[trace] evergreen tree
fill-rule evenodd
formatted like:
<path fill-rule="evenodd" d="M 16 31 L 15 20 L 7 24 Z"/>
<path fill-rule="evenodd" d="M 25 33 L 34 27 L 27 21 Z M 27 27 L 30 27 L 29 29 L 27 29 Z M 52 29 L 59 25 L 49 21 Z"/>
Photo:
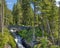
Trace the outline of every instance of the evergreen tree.
<path fill-rule="evenodd" d="M 57 22 L 56 22 L 58 18 L 57 14 L 56 16 L 57 12 L 56 14 L 56 9 L 57 9 L 55 4 L 55 0 L 51 1 L 53 0 L 42 0 L 44 1 L 41 0 L 40 2 L 40 6 L 41 8 L 40 9 L 42 13 L 43 20 L 44 28 L 44 32 L 48 32 L 49 36 L 51 37 L 53 42 L 55 41 L 53 41 L 54 39 L 53 35 L 54 37 L 54 33 L 57 33 L 57 28 L 58 30 L 57 26 Z"/>
<path fill-rule="evenodd" d="M 18 2 L 14 5 L 13 10 L 12 14 L 13 12 L 13 21 L 15 25 L 22 25 L 22 11 L 20 2 Z"/>
<path fill-rule="evenodd" d="M 11 12 L 12 11 L 8 9 L 6 3 L 6 1 L 4 1 L 4 24 L 5 26 L 13 24 L 13 16 Z"/>
<path fill-rule="evenodd" d="M 33 20 L 34 16 L 33 18 L 33 13 L 32 9 L 30 5 L 30 0 L 22 0 L 22 5 L 23 17 L 23 24 L 25 25 L 29 25 L 33 24 Z"/>

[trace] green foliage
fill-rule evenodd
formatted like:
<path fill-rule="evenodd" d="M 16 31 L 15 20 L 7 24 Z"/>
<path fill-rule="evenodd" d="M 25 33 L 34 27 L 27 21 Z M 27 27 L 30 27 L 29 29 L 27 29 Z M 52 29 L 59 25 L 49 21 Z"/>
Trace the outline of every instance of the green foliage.
<path fill-rule="evenodd" d="M 42 33 L 41 28 L 40 30 L 37 26 L 37 28 L 35 28 L 37 38 L 38 36 L 41 37 L 42 37 Z"/>
<path fill-rule="evenodd" d="M 12 11 L 8 9 L 6 4 L 5 0 L 4 1 L 4 24 L 5 26 L 12 25 L 19 25 L 30 26 L 35 27 L 36 25 L 36 28 L 33 28 L 30 30 L 21 30 L 18 34 L 21 36 L 23 36 L 21 37 L 25 39 L 29 42 L 33 41 L 32 40 L 32 36 L 34 32 L 34 30 L 32 29 L 35 29 L 36 40 L 39 40 L 36 38 L 40 37 L 42 38 L 39 38 L 41 43 L 34 46 L 34 48 L 57 48 L 57 46 L 55 45 L 58 40 L 58 30 L 60 30 L 60 28 L 57 27 L 60 26 L 59 24 L 58 26 L 59 22 L 57 22 L 59 17 L 58 14 L 58 9 L 55 4 L 55 0 L 24 0 L 20 1 L 20 0 L 15 4 L 14 5 Z M 1 32 L 0 35 L 0 48 L 3 48 L 5 44 L 9 43 L 12 47 L 12 48 L 16 48 L 16 44 L 13 37 L 11 35 L 7 29 L 4 30 L 4 34 L 3 37 Z M 33 10 L 30 5 L 31 4 L 30 1 L 34 4 L 33 5 L 37 6 L 37 9 L 36 6 L 34 10 Z M 38 14 L 35 12 L 40 11 L 41 13 L 42 14 Z M 44 38 L 42 36 L 43 34 Z M 1 3 L 0 5 L 1 7 Z M 44 30 L 44 34 L 43 32 Z"/>
<path fill-rule="evenodd" d="M 48 43 L 47 38 L 42 38 L 41 40 L 42 44 L 41 42 L 42 45 L 42 48 L 47 48 Z"/>
<path fill-rule="evenodd" d="M 50 42 L 51 41 L 46 38 L 48 37 L 43 37 L 45 38 L 40 38 L 40 42 L 42 43 L 38 44 L 37 44 L 33 47 L 36 48 L 60 48 L 56 45 L 54 45 Z"/>
<path fill-rule="evenodd" d="M 32 38 L 32 31 L 31 30 L 27 31 L 29 30 L 23 30 L 18 33 L 22 38 L 23 38 L 27 40 L 28 41 L 26 42 L 31 42 Z M 27 38 L 28 38 L 29 39 L 27 39 Z"/>
<path fill-rule="evenodd" d="M 20 3 L 18 1 L 15 5 L 14 3 L 12 14 L 13 14 L 13 19 L 14 25 L 21 25 L 22 23 L 22 16 L 23 18 L 22 13 L 22 8 Z"/>
<path fill-rule="evenodd" d="M 14 5 L 12 13 L 13 15 L 13 21 L 15 25 L 27 25 L 25 26 L 29 25 L 32 25 L 33 21 L 32 17 L 33 19 L 33 13 L 32 9 L 30 5 L 30 2 L 25 0 L 22 1 L 23 4 L 22 5 L 20 1 L 19 1 L 15 4 Z"/>
<path fill-rule="evenodd" d="M 1 8 L 1 4 L 0 2 L 0 6 Z"/>
<path fill-rule="evenodd" d="M 48 37 L 43 37 L 45 38 L 40 38 L 39 40 L 41 43 L 34 46 L 34 48 L 37 48 L 35 47 L 40 48 L 47 48 L 48 44 L 49 44 L 47 38 Z"/>
<path fill-rule="evenodd" d="M 16 48 L 16 44 L 13 37 L 11 36 L 9 31 L 5 28 L 4 31 L 4 32 L 3 36 L 1 32 L 0 35 L 0 47 L 3 48 L 5 47 L 3 46 L 7 44 L 7 43 L 11 45 L 13 47 L 11 48 Z"/>
<path fill-rule="evenodd" d="M 57 48 L 57 46 L 55 45 L 53 45 L 49 48 Z"/>
<path fill-rule="evenodd" d="M 54 32 L 54 35 L 55 39 L 58 39 L 58 32 Z"/>
<path fill-rule="evenodd" d="M 23 0 L 22 2 L 22 4 L 23 2 L 22 7 L 23 19 L 23 24 L 27 26 L 31 25 L 30 26 L 32 25 L 34 20 L 32 19 L 34 18 L 33 11 L 30 5 L 30 0 L 26 1 L 28 0 Z"/>
<path fill-rule="evenodd" d="M 35 48 L 41 48 L 41 44 L 38 44 L 33 47 Z"/>
<path fill-rule="evenodd" d="M 13 16 L 11 10 L 9 10 L 6 4 L 6 1 L 4 0 L 4 25 L 6 26 L 14 24 L 13 23 Z"/>
<path fill-rule="evenodd" d="M 19 35 L 20 33 L 20 37 L 21 36 L 24 38 L 28 37 L 27 36 L 27 30 L 24 30 L 20 31 Z"/>

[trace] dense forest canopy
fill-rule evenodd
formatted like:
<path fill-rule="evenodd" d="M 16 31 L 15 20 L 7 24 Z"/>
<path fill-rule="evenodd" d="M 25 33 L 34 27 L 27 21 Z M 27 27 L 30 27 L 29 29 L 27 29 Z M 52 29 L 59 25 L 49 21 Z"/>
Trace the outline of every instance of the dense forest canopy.
<path fill-rule="evenodd" d="M 26 39 L 27 42 L 30 43 L 34 41 L 37 41 L 41 43 L 37 44 L 33 45 L 34 47 L 35 48 L 58 48 L 56 47 L 60 48 L 60 35 L 59 37 L 60 33 L 59 35 L 60 31 L 60 22 L 57 21 L 60 21 L 60 11 L 59 13 L 60 9 L 59 11 L 60 7 L 57 7 L 55 3 L 56 3 L 56 0 L 17 0 L 17 1 L 13 6 L 13 7 L 12 11 L 8 9 L 7 5 L 5 0 L 4 1 L 4 20 L 3 18 L 4 22 L 4 35 L 2 36 L 0 32 L 0 35 L 1 39 L 4 39 L 0 41 L 3 41 L 1 42 L 0 43 L 1 48 L 4 48 L 5 44 L 9 43 L 10 45 L 11 43 L 12 48 L 15 48 L 16 46 L 14 39 L 8 30 L 8 29 L 5 28 L 10 25 L 14 25 L 18 26 L 16 25 L 21 26 L 31 26 L 32 28 L 28 30 L 23 30 L 18 32 L 20 33 L 18 33 L 21 37 L 22 35 L 22 38 Z M 0 5 L 1 7 L 1 2 Z M 2 46 L 1 44 L 2 42 Z M 10 37 L 7 37 L 8 36 Z"/>

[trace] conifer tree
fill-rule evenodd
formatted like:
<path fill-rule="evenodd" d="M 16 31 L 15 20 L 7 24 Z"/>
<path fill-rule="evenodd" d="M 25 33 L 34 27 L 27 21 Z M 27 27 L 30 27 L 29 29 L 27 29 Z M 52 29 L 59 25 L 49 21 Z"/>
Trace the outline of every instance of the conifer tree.
<path fill-rule="evenodd" d="M 23 17 L 23 24 L 25 25 L 29 25 L 33 24 L 33 13 L 32 9 L 30 5 L 30 0 L 22 0 L 22 5 Z"/>
<path fill-rule="evenodd" d="M 15 25 L 21 25 L 22 23 L 22 10 L 20 2 L 19 1 L 15 4 L 14 5 L 13 10 L 12 14 L 13 12 L 13 21 Z"/>

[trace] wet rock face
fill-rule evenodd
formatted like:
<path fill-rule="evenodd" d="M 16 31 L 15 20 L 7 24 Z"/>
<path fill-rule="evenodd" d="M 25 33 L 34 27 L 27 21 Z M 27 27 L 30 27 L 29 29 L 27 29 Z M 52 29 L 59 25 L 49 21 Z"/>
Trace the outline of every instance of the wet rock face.
<path fill-rule="evenodd" d="M 7 44 L 3 47 L 6 48 L 12 48 L 11 45 Z"/>

